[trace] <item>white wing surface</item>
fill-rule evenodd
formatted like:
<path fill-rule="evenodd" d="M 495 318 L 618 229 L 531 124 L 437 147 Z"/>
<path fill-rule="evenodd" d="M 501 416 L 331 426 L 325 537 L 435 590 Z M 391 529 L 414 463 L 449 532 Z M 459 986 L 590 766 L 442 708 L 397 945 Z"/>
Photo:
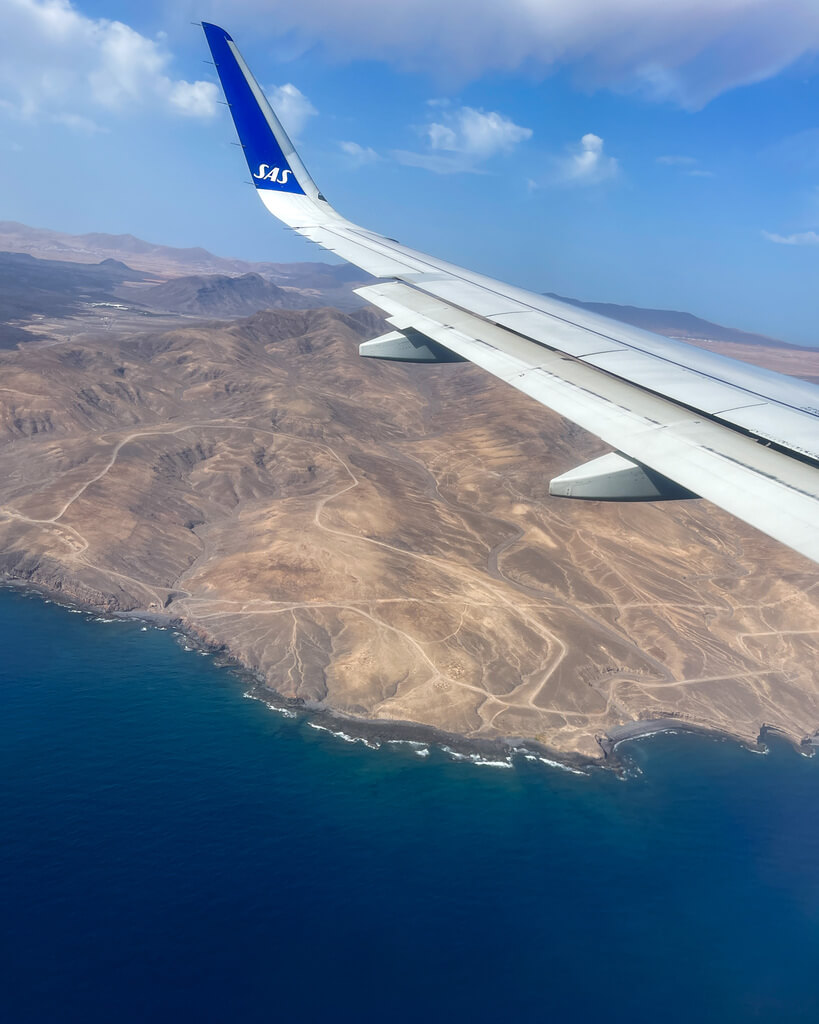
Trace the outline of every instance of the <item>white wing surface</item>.
<path fill-rule="evenodd" d="M 359 289 L 359 293 L 386 312 L 394 331 L 361 347 L 362 355 L 393 359 L 434 361 L 469 360 L 603 439 L 615 451 L 552 480 L 550 492 L 568 497 L 602 500 L 651 500 L 699 496 L 709 500 L 819 563 L 819 387 L 647 332 L 492 279 L 416 251 L 346 220 L 323 198 L 229 35 L 221 28 L 205 23 L 204 30 L 258 194 L 268 210 L 294 230 L 385 282 Z"/>

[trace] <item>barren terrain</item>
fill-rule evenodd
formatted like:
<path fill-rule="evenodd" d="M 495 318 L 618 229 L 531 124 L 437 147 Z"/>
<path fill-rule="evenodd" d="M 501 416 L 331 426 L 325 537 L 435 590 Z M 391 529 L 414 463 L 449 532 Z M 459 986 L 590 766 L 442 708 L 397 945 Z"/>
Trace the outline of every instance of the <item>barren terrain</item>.
<path fill-rule="evenodd" d="M 359 359 L 356 344 L 384 330 L 376 315 L 325 310 L 263 312 L 233 323 L 160 320 L 155 329 L 98 330 L 99 320 L 51 322 L 52 339 L 0 354 L 0 569 L 6 578 L 22 579 L 100 608 L 166 613 L 209 642 L 224 646 L 282 696 L 369 720 L 413 722 L 474 738 L 526 737 L 562 753 L 598 758 L 600 737 L 634 720 L 674 717 L 753 742 L 765 724 L 799 742 L 819 729 L 819 573 L 817 567 L 704 502 L 622 505 L 572 502 L 548 497 L 549 477 L 603 451 L 597 440 L 467 364 L 410 367 Z M 819 353 L 754 348 L 755 360 L 817 376 Z"/>

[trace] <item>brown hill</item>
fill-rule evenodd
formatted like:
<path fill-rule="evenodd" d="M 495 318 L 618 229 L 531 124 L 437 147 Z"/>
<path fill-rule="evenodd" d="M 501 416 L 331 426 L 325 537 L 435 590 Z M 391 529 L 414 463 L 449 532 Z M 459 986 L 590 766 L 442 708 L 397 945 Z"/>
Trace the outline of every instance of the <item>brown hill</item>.
<path fill-rule="evenodd" d="M 149 288 L 122 288 L 118 293 L 120 297 L 139 302 L 156 309 L 195 315 L 233 318 L 250 315 L 260 310 L 270 308 L 293 309 L 315 308 L 325 305 L 319 296 L 292 289 L 282 288 L 258 274 L 250 273 L 233 277 L 225 275 L 197 275 L 177 277 Z"/>

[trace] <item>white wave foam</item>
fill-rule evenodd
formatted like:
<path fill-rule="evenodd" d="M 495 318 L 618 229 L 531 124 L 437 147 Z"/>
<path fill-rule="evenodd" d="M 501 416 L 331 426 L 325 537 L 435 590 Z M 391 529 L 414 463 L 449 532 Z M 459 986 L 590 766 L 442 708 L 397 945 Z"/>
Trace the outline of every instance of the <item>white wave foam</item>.
<path fill-rule="evenodd" d="M 143 626 L 140 631 L 148 631 L 148 627 L 147 626 Z"/>
<path fill-rule="evenodd" d="M 244 698 L 258 701 L 264 704 L 270 710 L 287 718 L 297 718 L 296 712 L 286 708 L 277 705 L 249 691 L 243 694 Z"/>
<path fill-rule="evenodd" d="M 637 733 L 633 735 L 625 737 L 616 741 L 614 745 L 615 748 L 624 742 L 629 742 L 633 740 L 640 740 L 660 735 L 676 735 L 677 731 L 664 728 L 659 728 Z"/>
<path fill-rule="evenodd" d="M 372 741 L 362 737 L 355 737 L 340 731 L 336 732 L 331 732 L 331 734 L 349 743 L 360 743 L 371 749 L 379 749 L 381 744 L 377 741 Z"/>
<path fill-rule="evenodd" d="M 413 753 L 420 757 L 428 757 L 430 754 L 429 748 L 423 747 L 421 748 L 413 750 Z"/>
<path fill-rule="evenodd" d="M 359 743 L 371 749 L 379 749 L 381 745 L 378 741 L 372 740 L 359 736 L 352 736 L 342 731 L 333 730 L 328 727 L 312 722 L 306 723 L 312 728 L 317 730 L 326 732 L 335 737 L 349 743 Z"/>
<path fill-rule="evenodd" d="M 451 759 L 458 761 L 463 761 L 478 765 L 508 768 L 512 768 L 513 764 L 510 759 L 505 759 L 501 760 L 485 758 L 478 754 L 474 753 L 471 754 L 458 752 L 447 746 L 443 745 L 441 749 L 450 756 Z"/>
<path fill-rule="evenodd" d="M 589 774 L 577 768 L 555 760 L 542 756 L 538 756 L 528 753 L 524 754 L 526 761 L 534 762 L 538 762 L 557 769 L 573 774 L 586 777 Z"/>

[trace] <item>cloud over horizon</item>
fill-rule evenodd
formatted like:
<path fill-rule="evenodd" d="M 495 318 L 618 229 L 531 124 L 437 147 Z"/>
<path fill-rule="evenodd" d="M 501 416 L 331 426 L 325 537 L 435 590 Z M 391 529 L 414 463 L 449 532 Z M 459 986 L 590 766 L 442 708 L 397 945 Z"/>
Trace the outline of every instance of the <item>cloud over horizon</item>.
<path fill-rule="evenodd" d="M 340 59 L 381 59 L 397 66 L 463 82 L 490 72 L 523 70 L 543 74 L 561 66 L 571 66 L 586 88 L 608 87 L 696 109 L 728 89 L 769 78 L 804 56 L 819 53 L 819 4 L 812 0 L 641 0 L 512 0 L 501 5 L 488 0 L 392 0 L 348 0 L 342 5 L 326 0 L 301 0 L 297 5 L 274 0 L 276 31 L 297 34 L 307 45 L 319 42 Z M 263 10 L 271 24 L 269 0 L 215 0 L 220 13 L 256 18 Z"/>
<path fill-rule="evenodd" d="M 202 118 L 214 115 L 219 93 L 213 82 L 175 79 L 169 74 L 171 55 L 160 41 L 150 39 L 122 22 L 86 17 L 67 0 L 4 0 L 0 8 L 0 108 L 25 119 L 39 115 L 84 132 L 99 130 L 93 116 L 149 105 L 186 116 Z"/>
<path fill-rule="evenodd" d="M 474 172 L 484 162 L 497 155 L 511 152 L 518 144 L 531 138 L 533 133 L 531 129 L 517 124 L 508 117 L 496 111 L 487 112 L 466 106 L 453 109 L 438 101 L 429 104 L 440 111 L 439 120 L 432 121 L 418 129 L 427 146 L 427 151 L 420 153 L 401 150 L 393 152 L 395 159 L 404 164 L 421 167 L 439 173 Z"/>
<path fill-rule="evenodd" d="M 360 167 L 366 164 L 377 162 L 381 159 L 378 153 L 371 147 L 365 147 L 353 141 L 341 141 L 338 146 L 348 159 L 349 163 L 355 167 Z"/>
<path fill-rule="evenodd" d="M 655 163 L 664 166 L 676 168 L 684 174 L 690 177 L 701 178 L 712 178 L 715 176 L 713 171 L 697 166 L 700 162 L 695 158 L 684 155 L 662 155 L 655 158 Z"/>
<path fill-rule="evenodd" d="M 619 164 L 617 160 L 605 153 L 604 139 L 593 133 L 587 133 L 575 144 L 569 147 L 564 155 L 554 159 L 554 181 L 559 184 L 574 185 L 591 185 L 598 184 L 616 177 L 619 172 Z"/>
<path fill-rule="evenodd" d="M 269 87 L 265 91 L 270 103 L 291 139 L 298 139 L 310 118 L 316 116 L 318 112 L 308 98 L 292 83 L 287 83 L 282 85 Z"/>
<path fill-rule="evenodd" d="M 813 230 L 784 235 L 768 232 L 763 230 L 761 235 L 769 241 L 778 244 L 794 246 L 819 245 L 819 232 Z"/>

